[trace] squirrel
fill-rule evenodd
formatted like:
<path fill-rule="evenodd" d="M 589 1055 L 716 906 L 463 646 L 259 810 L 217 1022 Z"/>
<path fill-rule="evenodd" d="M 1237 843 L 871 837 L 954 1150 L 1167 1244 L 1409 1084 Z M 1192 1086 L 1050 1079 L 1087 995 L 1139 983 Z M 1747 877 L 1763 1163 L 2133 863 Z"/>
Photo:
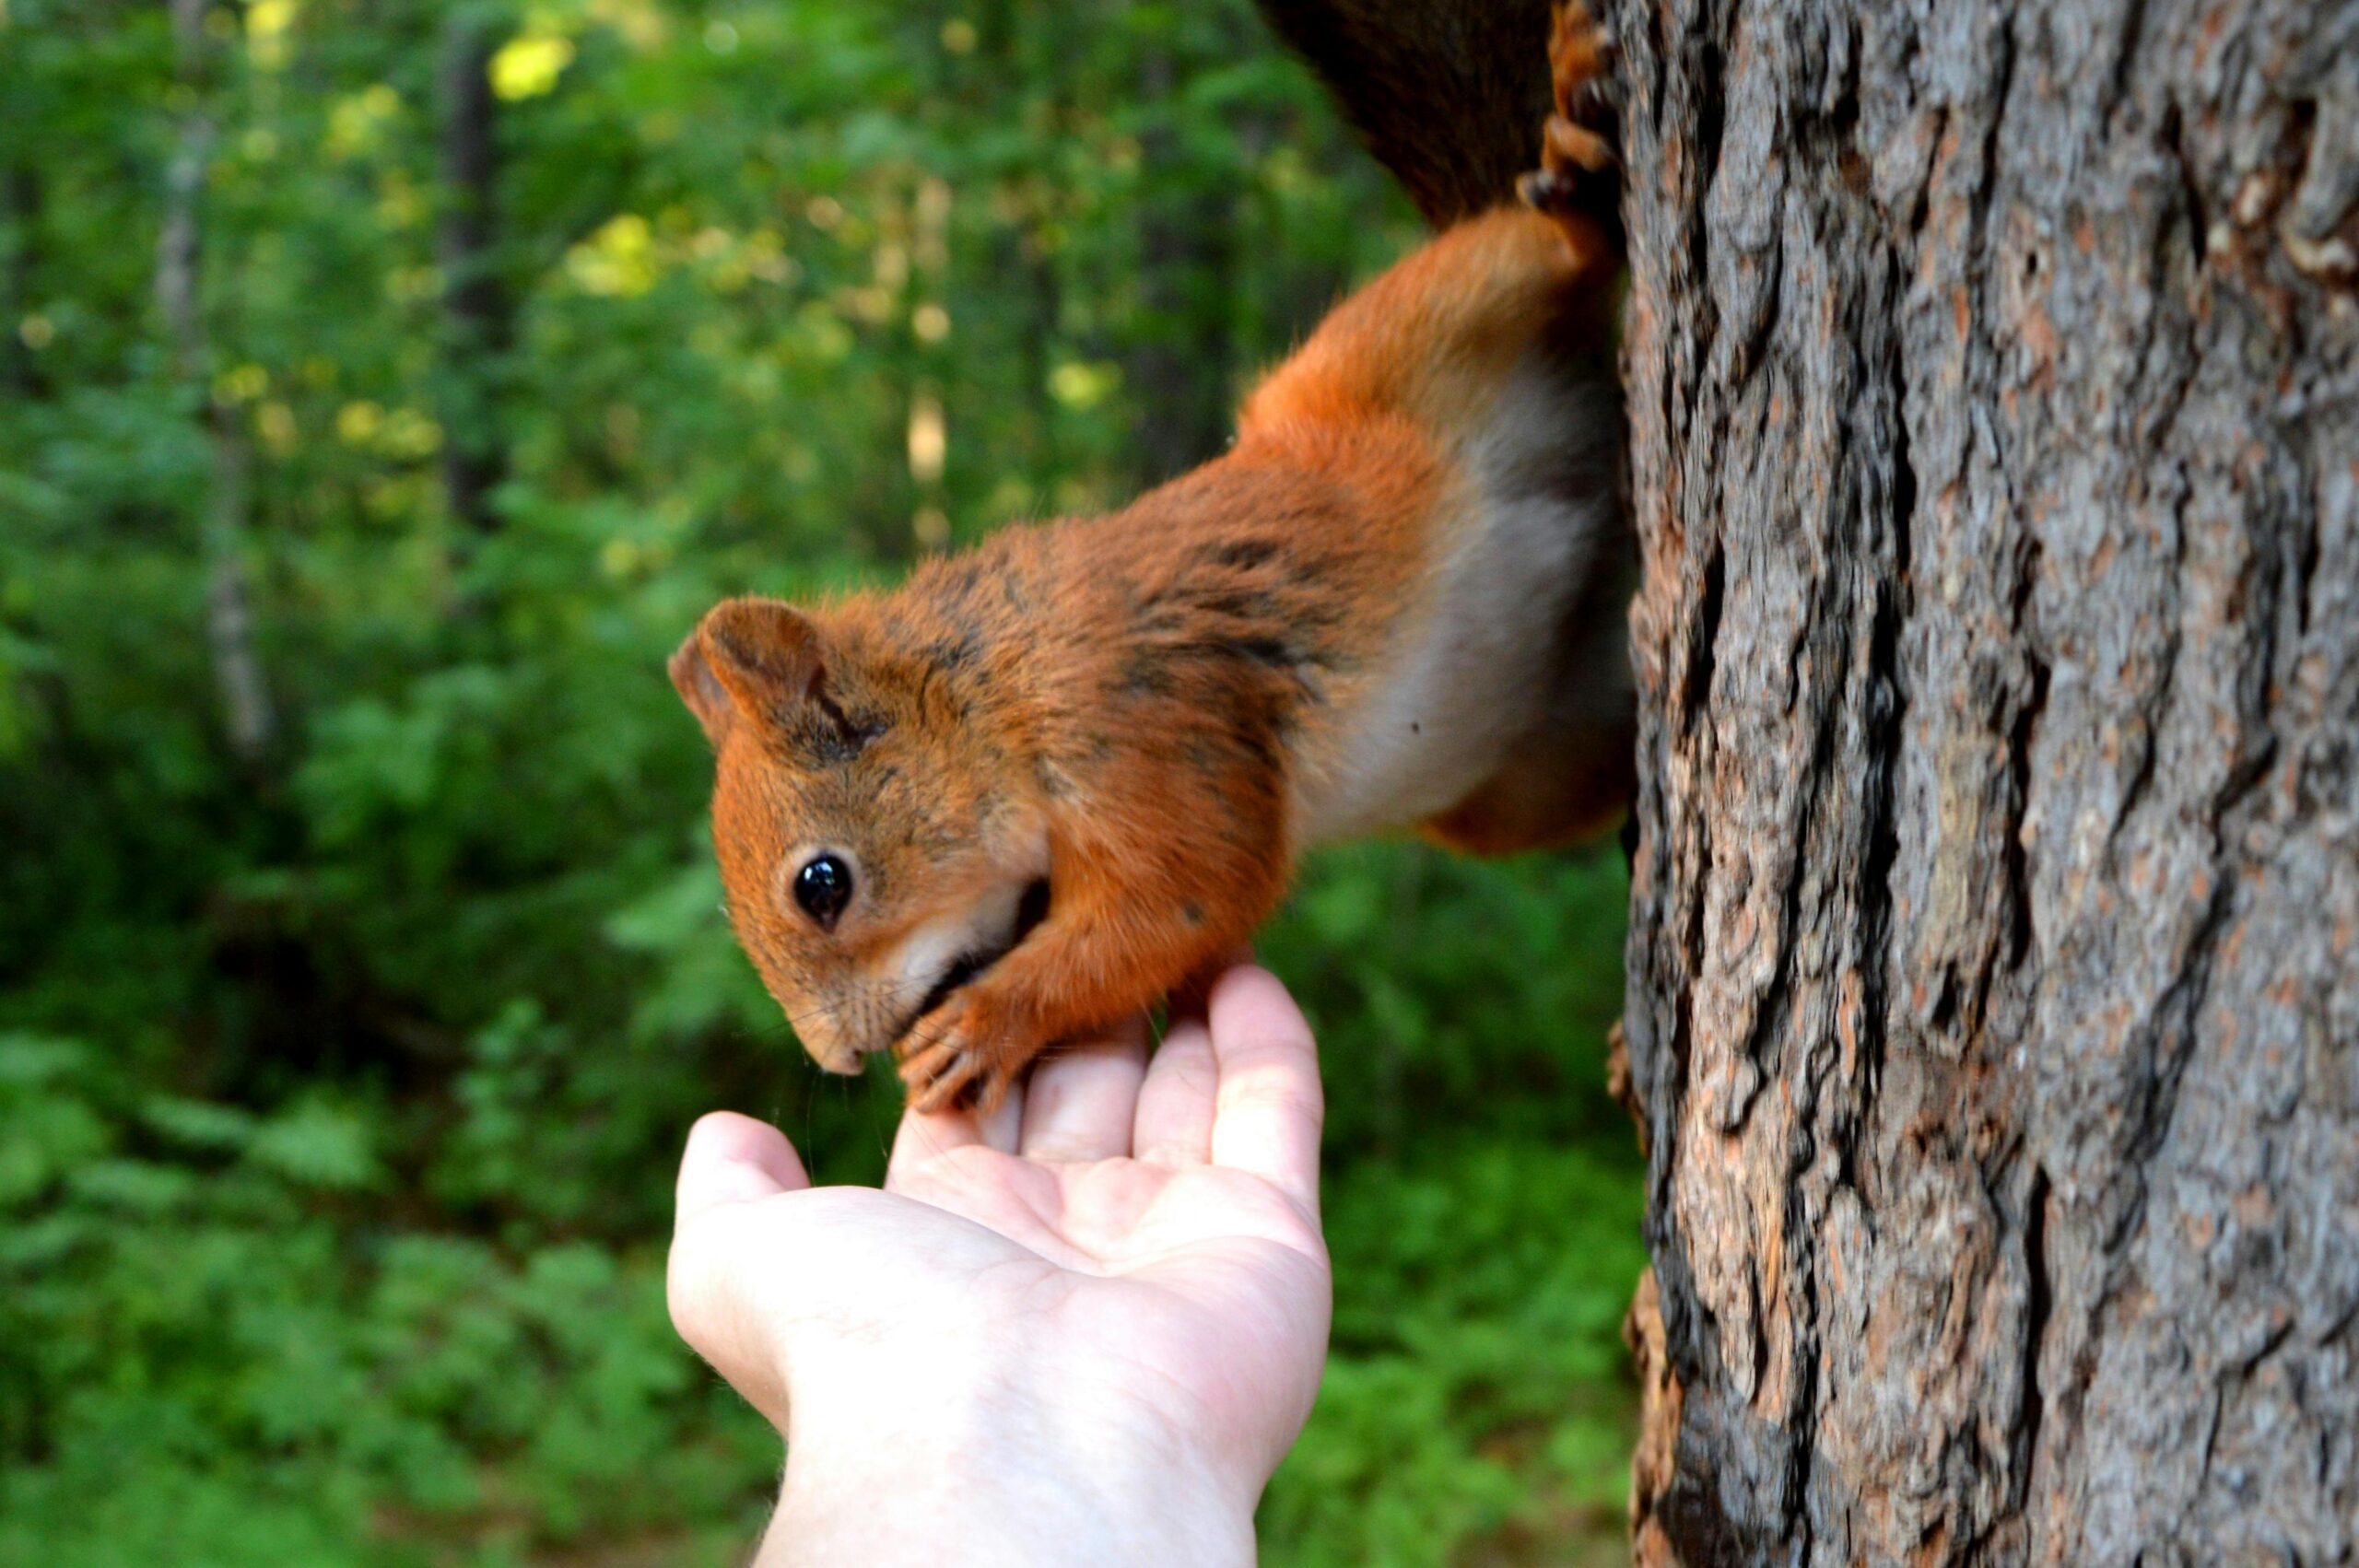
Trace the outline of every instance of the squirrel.
<path fill-rule="evenodd" d="M 1633 564 L 1616 489 L 1619 417 L 1610 375 L 1619 259 L 1618 171 L 1607 137 L 1610 42 L 1580 0 L 1558 7 L 1550 34 L 1485 40 L 1453 0 L 1262 0 L 1279 33 L 1325 72 L 1365 136 L 1442 232 L 1347 298 L 1248 396 L 1229 451 L 1111 515 L 1005 529 L 968 550 L 922 562 L 898 589 L 804 607 L 747 596 L 711 608 L 669 662 L 672 679 L 717 752 L 712 830 L 734 930 L 815 1059 L 838 1073 L 893 1048 L 914 1109 L 995 1104 L 1041 1050 L 1109 1026 L 1204 978 L 1274 910 L 1307 845 L 1402 827 L 1477 855 L 1578 843 L 1613 827 L 1631 790 L 1633 719 L 1625 614 Z M 1554 91 L 1535 174 L 1526 131 L 1498 129 L 1545 58 Z M 1461 142 L 1435 114 L 1480 102 Z"/>

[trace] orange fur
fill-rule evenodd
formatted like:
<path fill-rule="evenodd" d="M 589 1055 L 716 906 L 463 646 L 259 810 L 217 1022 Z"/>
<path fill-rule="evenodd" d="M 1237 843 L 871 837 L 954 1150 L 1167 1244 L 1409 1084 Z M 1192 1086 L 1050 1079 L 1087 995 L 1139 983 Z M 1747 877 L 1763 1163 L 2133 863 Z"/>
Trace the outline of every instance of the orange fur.
<path fill-rule="evenodd" d="M 916 1105 L 934 1109 L 969 1093 L 992 1102 L 1038 1051 L 1144 1010 L 1249 937 L 1285 892 L 1307 799 L 1344 782 L 1411 646 L 1430 647 L 1450 531 L 1485 504 L 1477 462 L 1521 368 L 1596 365 L 1609 345 L 1612 253 L 1603 231 L 1579 213 L 1501 208 L 1453 227 L 1355 295 L 1250 396 L 1231 451 L 1110 516 L 1007 530 L 965 553 L 924 563 L 898 589 L 801 611 L 763 600 L 732 600 L 711 611 L 674 660 L 672 674 L 718 750 L 712 827 L 739 938 L 822 1065 L 849 1071 L 867 1050 L 897 1047 Z M 1424 824 L 1434 837 L 1490 853 L 1562 840 L 1608 821 L 1627 767 L 1623 682 L 1611 569 L 1523 680 L 1559 695 L 1486 781 Z M 831 930 L 795 907 L 792 877 L 821 850 L 847 860 L 856 893 Z"/>

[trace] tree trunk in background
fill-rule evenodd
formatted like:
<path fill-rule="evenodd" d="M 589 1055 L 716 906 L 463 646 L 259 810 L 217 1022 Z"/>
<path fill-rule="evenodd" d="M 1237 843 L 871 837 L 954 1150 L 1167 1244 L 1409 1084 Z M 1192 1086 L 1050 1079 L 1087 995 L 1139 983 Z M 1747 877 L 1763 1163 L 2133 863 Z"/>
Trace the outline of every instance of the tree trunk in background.
<path fill-rule="evenodd" d="M 1648 1153 L 1651 1273 L 1632 1316 L 1649 1396 L 1633 1506 L 1641 1563 L 2350 1563 L 2359 1553 L 2359 7 L 2345 0 L 1624 1 L 1617 6 L 1633 277 L 1624 356 L 1643 583 L 1632 615 L 1642 730 L 1626 1035 Z"/>
<path fill-rule="evenodd" d="M 13 396 L 29 401 L 46 396 L 47 385 L 34 344 L 25 335 L 38 292 L 41 265 L 40 239 L 45 202 L 42 176 L 27 153 L 19 153 L 19 159 L 9 168 L 0 194 L 10 236 L 4 283 L 0 283 L 0 381 Z"/>
<path fill-rule="evenodd" d="M 1226 266 L 1219 246 L 1232 221 L 1228 205 L 1210 193 L 1188 188 L 1171 123 L 1176 111 L 1167 108 L 1151 114 L 1141 136 L 1142 198 L 1139 212 L 1141 263 L 1138 286 L 1147 319 L 1145 329 L 1125 369 L 1137 415 L 1133 440 L 1141 486 L 1159 485 L 1219 454 L 1229 439 L 1232 421 L 1231 345 L 1226 328 Z M 1155 48 L 1142 64 L 1141 104 L 1167 106 L 1179 91 L 1168 51 Z"/>
<path fill-rule="evenodd" d="M 210 116 L 205 24 L 210 0 L 170 0 L 177 81 L 189 101 L 175 128 L 158 239 L 155 294 L 171 342 L 174 375 L 202 412 L 213 462 L 201 533 L 206 569 L 206 632 L 208 651 L 230 749 L 250 768 L 262 763 L 274 742 L 276 720 L 255 640 L 247 573 L 249 455 L 235 413 L 214 396 L 212 350 L 204 317 L 202 293 L 202 207 L 216 129 Z"/>
<path fill-rule="evenodd" d="M 438 246 L 444 280 L 446 393 L 441 465 L 446 503 L 453 518 L 478 534 L 497 527 L 489 495 L 506 477 L 506 449 L 497 394 L 502 362 L 513 343 L 512 304 L 499 268 L 497 251 L 498 111 L 488 75 L 498 36 L 487 18 L 461 11 L 445 24 L 440 67 L 443 204 Z"/>

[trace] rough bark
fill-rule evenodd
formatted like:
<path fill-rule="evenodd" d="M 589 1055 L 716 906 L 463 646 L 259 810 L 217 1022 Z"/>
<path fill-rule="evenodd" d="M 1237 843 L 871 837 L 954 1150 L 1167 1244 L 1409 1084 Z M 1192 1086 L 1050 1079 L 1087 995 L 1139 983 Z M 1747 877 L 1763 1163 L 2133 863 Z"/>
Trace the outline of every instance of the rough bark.
<path fill-rule="evenodd" d="M 177 82 L 190 105 L 175 125 L 158 244 L 155 295 L 171 343 L 174 375 L 201 411 L 212 465 L 200 531 L 206 575 L 205 621 L 207 648 L 230 750 L 243 765 L 259 766 L 275 743 L 276 717 L 256 641 L 248 578 L 249 453 L 234 410 L 223 406 L 212 392 L 213 350 L 204 314 L 202 287 L 204 190 L 217 134 L 207 105 L 206 17 L 210 0 L 170 0 Z"/>
<path fill-rule="evenodd" d="M 1649 1405 L 1633 1502 L 1643 1563 L 2348 1563 L 2359 1554 L 2359 305 L 2350 289 L 2359 210 L 2359 6 L 2347 0 L 1627 0 L 1618 6 L 1632 278 L 1624 360 L 1643 583 L 1632 614 L 1642 730 L 1626 1021 L 1630 1073 L 1648 1148 L 1651 1275 L 1632 1315 Z"/>

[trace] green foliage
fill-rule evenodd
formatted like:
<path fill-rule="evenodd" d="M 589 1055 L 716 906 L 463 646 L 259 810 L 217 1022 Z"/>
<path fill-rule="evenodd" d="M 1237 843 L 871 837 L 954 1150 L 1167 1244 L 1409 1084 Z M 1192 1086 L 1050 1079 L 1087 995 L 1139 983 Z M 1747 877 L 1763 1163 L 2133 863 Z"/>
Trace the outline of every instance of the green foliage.
<path fill-rule="evenodd" d="M 1617 1540 L 1631 1421 L 1617 1330 L 1639 1268 L 1638 1197 L 1626 1171 L 1578 1148 L 1559 1148 L 1511 1135 L 1489 1140 L 1456 1132 L 1403 1168 L 1379 1163 L 1348 1165 L 1331 1186 L 1330 1238 L 1338 1270 L 1337 1318 L 1327 1374 L 1310 1427 L 1275 1481 L 1261 1519 L 1273 1560 L 1309 1564 L 1413 1564 L 1444 1561 L 1456 1542 L 1547 1542 L 1540 1561 L 1562 1562 L 1569 1532 Z"/>
<path fill-rule="evenodd" d="M 680 1351 L 662 1311 L 660 1239 L 618 1245 L 542 1236 L 522 1248 L 393 1217 L 368 1119 L 357 1107 L 308 1097 L 267 1114 L 128 1088 L 92 1051 L 35 1036 L 0 1036 L 0 1108 L 13 1139 L 0 1188 L 0 1336 L 11 1349 L 0 1366 L 11 1466 L 0 1523 L 0 1562 L 110 1564 L 129 1561 L 363 1562 L 431 1562 L 448 1537 L 486 1562 L 536 1545 L 700 1527 L 717 1545 L 750 1527 L 750 1481 L 775 1464 L 772 1445 Z"/>
<path fill-rule="evenodd" d="M 670 1174 L 686 1125 L 715 1104 L 778 1119 L 827 1180 L 874 1179 L 895 1108 L 891 1084 L 819 1079 L 729 941 L 699 816 L 710 761 L 660 668 L 698 612 L 725 591 L 812 592 L 898 571 L 920 549 L 1029 516 L 1113 502 L 1154 476 L 1141 435 L 1227 399 L 1340 292 L 1414 239 L 1404 209 L 1238 0 L 1198 6 L 854 6 L 815 0 L 256 0 L 214 6 L 200 59 L 177 64 L 164 6 L 123 0 L 0 2 L 0 121 L 38 130 L 0 143 L 0 1563 L 731 1562 L 763 1515 L 775 1441 L 671 1337 L 661 1298 Z M 1638 1262 L 1628 1131 L 1602 1095 L 1602 1031 L 1618 1006 L 1622 879 L 1612 858 L 1478 867 L 1391 845 L 1325 857 L 1264 943 L 1319 1024 L 1332 1099 L 1330 1220 L 1340 1280 L 1334 1362 L 1315 1422 L 1264 1510 L 1265 1550 L 1278 1563 L 1555 1560 L 1612 1511 L 1628 1423 L 1614 1328 Z M 487 251 L 450 253 L 440 68 L 451 26 L 490 28 L 499 166 Z M 179 352 L 155 295 L 170 166 L 203 119 L 198 353 Z M 250 759 L 225 743 L 212 605 L 241 583 L 276 731 Z M 487 518 L 456 507 L 443 462 L 454 442 L 501 458 Z M 449 301 L 469 276 L 495 279 L 511 318 L 492 342 L 457 333 Z"/>

